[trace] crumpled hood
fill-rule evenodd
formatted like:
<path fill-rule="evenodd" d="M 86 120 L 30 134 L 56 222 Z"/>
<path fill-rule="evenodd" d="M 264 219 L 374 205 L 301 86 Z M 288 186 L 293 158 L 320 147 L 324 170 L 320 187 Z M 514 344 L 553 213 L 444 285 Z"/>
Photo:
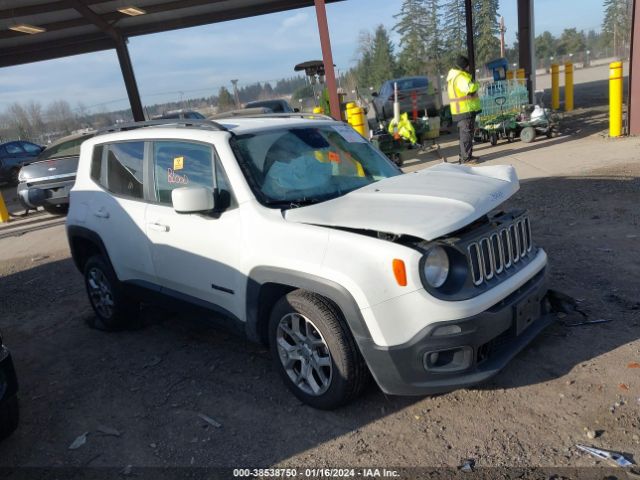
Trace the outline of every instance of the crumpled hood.
<path fill-rule="evenodd" d="M 427 240 L 432 240 L 462 228 L 494 209 L 514 194 L 520 188 L 515 169 L 511 166 L 473 167 L 443 163 L 421 171 L 388 178 L 354 191 L 341 197 L 314 205 L 287 210 L 284 217 L 289 221 L 326 226 L 368 230 L 413 236 Z"/>

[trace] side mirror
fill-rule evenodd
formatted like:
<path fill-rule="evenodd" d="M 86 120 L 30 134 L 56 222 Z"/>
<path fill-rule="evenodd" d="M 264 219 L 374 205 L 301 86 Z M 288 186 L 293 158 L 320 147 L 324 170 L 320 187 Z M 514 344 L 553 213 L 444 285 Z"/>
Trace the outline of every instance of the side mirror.
<path fill-rule="evenodd" d="M 214 209 L 215 204 L 214 199 L 213 190 L 206 187 L 195 186 L 191 187 L 185 187 L 174 189 L 172 192 L 172 202 L 174 210 L 179 213 L 197 213 L 208 212 Z"/>
<path fill-rule="evenodd" d="M 299 113 L 300 111 L 300 109 L 299 108 L 295 108 L 293 109 L 294 113 Z"/>
<path fill-rule="evenodd" d="M 374 97 L 378 97 L 379 95 L 379 93 L 374 91 L 374 92 L 371 93 L 371 96 Z"/>

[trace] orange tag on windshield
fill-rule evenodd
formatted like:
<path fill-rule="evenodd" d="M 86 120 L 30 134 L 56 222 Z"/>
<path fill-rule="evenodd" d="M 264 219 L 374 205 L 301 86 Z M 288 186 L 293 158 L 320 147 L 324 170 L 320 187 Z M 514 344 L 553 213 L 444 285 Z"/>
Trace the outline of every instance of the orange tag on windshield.
<path fill-rule="evenodd" d="M 329 151 L 328 155 L 329 161 L 333 163 L 340 163 L 340 156 L 338 153 Z"/>

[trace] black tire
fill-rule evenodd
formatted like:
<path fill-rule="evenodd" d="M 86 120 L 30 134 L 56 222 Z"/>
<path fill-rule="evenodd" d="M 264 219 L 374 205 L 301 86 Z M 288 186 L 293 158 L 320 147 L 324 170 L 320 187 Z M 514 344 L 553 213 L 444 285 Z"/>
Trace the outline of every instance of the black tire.
<path fill-rule="evenodd" d="M 12 186 L 17 186 L 19 183 L 19 173 L 20 169 L 18 168 L 13 168 L 9 173 L 9 184 Z"/>
<path fill-rule="evenodd" d="M 497 145 L 498 141 L 498 136 L 496 132 L 491 132 L 489 137 L 491 145 L 493 146 Z"/>
<path fill-rule="evenodd" d="M 105 331 L 118 331 L 132 326 L 137 319 L 141 302 L 126 295 L 122 284 L 118 279 L 109 262 L 102 255 L 97 255 L 88 259 L 84 268 L 85 285 L 89 300 L 96 316 L 87 317 L 87 322 L 90 327 Z M 107 309 L 97 303 L 106 300 L 112 304 Z M 94 287 L 99 280 L 102 289 Z M 101 294 L 103 298 L 96 298 Z M 99 289 L 101 293 L 96 293 Z"/>
<path fill-rule="evenodd" d="M 14 396 L 5 401 L 0 407 L 0 440 L 7 438 L 12 433 L 17 429 L 19 422 L 19 408 L 17 396 Z"/>
<path fill-rule="evenodd" d="M 287 386 L 298 399 L 315 408 L 326 410 L 335 409 L 355 399 L 365 388 L 370 377 L 368 369 L 347 326 L 339 309 L 327 299 L 319 295 L 303 290 L 295 290 L 277 301 L 271 313 L 269 325 L 269 342 L 274 364 Z M 325 391 L 317 395 L 308 393 L 291 379 L 281 360 L 277 341 L 281 321 L 291 314 L 303 316 L 319 332 L 324 343 L 321 348 L 326 349 L 330 358 L 331 370 Z M 302 363 L 298 367 L 302 371 Z"/>
<path fill-rule="evenodd" d="M 53 215 L 65 215 L 68 213 L 69 209 L 69 204 L 65 204 L 55 205 L 45 204 L 47 205 L 43 205 L 44 210 L 49 213 Z"/>
<path fill-rule="evenodd" d="M 536 136 L 536 133 L 535 128 L 529 126 L 522 129 L 520 133 L 520 138 L 522 142 L 526 143 L 530 143 L 534 141 Z"/>

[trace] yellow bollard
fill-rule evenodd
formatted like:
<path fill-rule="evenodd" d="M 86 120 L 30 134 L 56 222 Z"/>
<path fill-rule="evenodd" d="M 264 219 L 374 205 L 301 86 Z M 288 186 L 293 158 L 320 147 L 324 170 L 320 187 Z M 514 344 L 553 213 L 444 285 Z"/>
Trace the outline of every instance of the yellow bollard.
<path fill-rule="evenodd" d="M 551 72 L 552 94 L 552 102 L 551 106 L 553 110 L 559 110 L 560 106 L 560 97 L 559 74 L 559 64 L 551 64 Z"/>
<path fill-rule="evenodd" d="M 506 73 L 506 79 L 509 80 L 513 80 L 514 76 L 514 72 L 511 70 L 507 70 Z"/>
<path fill-rule="evenodd" d="M 324 110 L 323 108 L 318 106 L 319 107 L 314 107 L 313 112 L 315 114 L 324 114 Z"/>
<path fill-rule="evenodd" d="M 610 137 L 618 137 L 622 135 L 623 94 L 623 63 L 618 61 L 610 64 L 610 72 L 609 81 L 610 91 L 609 95 L 610 99 Z"/>
<path fill-rule="evenodd" d="M 574 107 L 574 96 L 573 73 L 573 65 L 570 61 L 565 64 L 565 112 L 573 111 Z"/>
<path fill-rule="evenodd" d="M 9 221 L 9 214 L 6 206 L 1 191 L 0 194 L 0 223 L 4 223 Z"/>
<path fill-rule="evenodd" d="M 517 71 L 517 78 L 519 82 L 521 85 L 525 85 L 526 84 L 525 77 L 525 69 L 523 68 L 519 68 Z"/>
<path fill-rule="evenodd" d="M 347 118 L 347 122 L 359 133 L 366 138 L 368 134 L 367 131 L 368 127 L 364 111 L 365 110 L 358 106 L 352 102 L 347 104 L 346 108 Z"/>

